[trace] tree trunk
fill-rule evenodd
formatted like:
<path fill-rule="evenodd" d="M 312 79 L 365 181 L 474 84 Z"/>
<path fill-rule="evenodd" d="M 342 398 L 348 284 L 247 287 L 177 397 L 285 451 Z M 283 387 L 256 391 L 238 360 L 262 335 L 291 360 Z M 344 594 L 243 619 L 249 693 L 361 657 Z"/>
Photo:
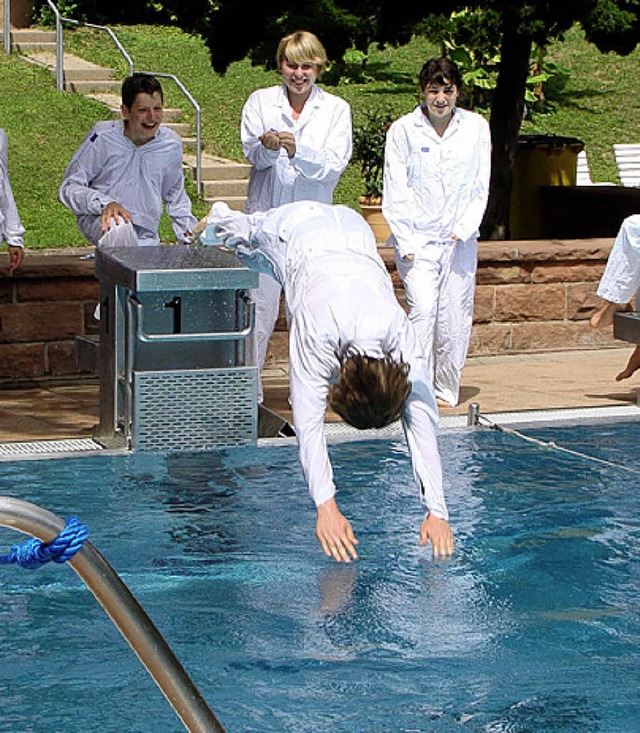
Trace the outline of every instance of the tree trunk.
<path fill-rule="evenodd" d="M 508 14 L 504 17 L 500 67 L 492 104 L 490 121 L 492 144 L 492 167 L 489 200 L 481 228 L 481 239 L 505 239 L 509 237 L 509 214 L 512 185 L 513 171 L 521 122 L 524 114 L 524 101 L 532 41 L 530 37 L 519 34 L 517 28 L 517 17 Z"/>

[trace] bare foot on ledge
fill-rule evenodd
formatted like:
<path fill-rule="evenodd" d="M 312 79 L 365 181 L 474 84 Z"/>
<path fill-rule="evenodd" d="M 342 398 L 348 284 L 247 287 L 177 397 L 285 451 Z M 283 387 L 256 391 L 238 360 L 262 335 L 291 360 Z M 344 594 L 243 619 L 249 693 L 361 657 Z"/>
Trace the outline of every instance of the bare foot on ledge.
<path fill-rule="evenodd" d="M 620 381 L 633 375 L 636 370 L 640 369 L 640 345 L 638 345 L 631 354 L 625 369 L 616 376 L 616 381 Z"/>
<path fill-rule="evenodd" d="M 631 311 L 632 307 L 630 303 L 615 303 L 608 301 L 604 301 L 602 306 L 599 307 L 593 314 L 590 319 L 590 325 L 594 328 L 602 328 L 613 324 L 615 313 Z"/>

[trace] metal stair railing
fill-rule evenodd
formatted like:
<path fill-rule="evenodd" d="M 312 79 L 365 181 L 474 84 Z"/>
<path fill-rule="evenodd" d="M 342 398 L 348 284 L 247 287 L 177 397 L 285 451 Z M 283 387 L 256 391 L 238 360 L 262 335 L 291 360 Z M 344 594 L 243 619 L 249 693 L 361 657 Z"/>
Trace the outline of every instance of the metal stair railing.
<path fill-rule="evenodd" d="M 9 54 L 11 50 L 10 8 L 10 0 L 4 0 L 3 11 L 3 40 L 4 50 L 6 54 Z"/>
<path fill-rule="evenodd" d="M 48 5 L 55 17 L 56 43 L 56 81 L 57 91 L 64 91 L 64 52 L 63 29 L 63 22 L 78 27 L 88 27 L 106 32 L 114 42 L 116 46 L 125 59 L 129 66 L 130 74 L 134 74 L 134 66 L 131 58 L 122 45 L 113 31 L 107 27 L 79 21 L 62 16 L 57 7 L 51 0 L 47 0 Z"/>
<path fill-rule="evenodd" d="M 202 166 L 201 143 L 201 107 L 179 79 L 179 78 L 172 74 L 160 72 L 144 71 L 142 73 L 148 74 L 160 78 L 164 78 L 172 80 L 180 90 L 193 108 L 195 113 L 196 141 L 196 189 L 199 196 L 202 192 Z"/>
<path fill-rule="evenodd" d="M 165 696 L 189 733 L 225 733 L 225 729 L 211 710 L 190 677 L 152 621 L 127 586 L 108 562 L 90 542 L 85 541 L 81 548 L 68 562 L 90 590 L 137 655 Z M 0 496 L 0 526 L 11 528 L 37 538 L 44 542 L 50 542 L 59 535 L 66 525 L 62 519 L 34 504 L 11 497 Z"/>
<path fill-rule="evenodd" d="M 129 68 L 129 75 L 134 74 L 134 62 L 112 29 L 108 27 L 80 21 L 62 16 L 56 5 L 50 0 L 46 1 L 55 18 L 56 47 L 55 62 L 56 87 L 59 92 L 64 91 L 64 48 L 63 23 L 79 27 L 86 27 L 106 32 L 110 37 L 124 58 Z M 179 79 L 175 75 L 157 72 L 140 72 L 155 76 L 170 79 L 174 82 L 193 108 L 195 113 L 196 139 L 196 189 L 199 196 L 202 192 L 201 115 L 201 107 Z M 5 52 L 9 54 L 11 49 L 10 30 L 10 0 L 5 0 L 4 8 L 3 36 Z"/>

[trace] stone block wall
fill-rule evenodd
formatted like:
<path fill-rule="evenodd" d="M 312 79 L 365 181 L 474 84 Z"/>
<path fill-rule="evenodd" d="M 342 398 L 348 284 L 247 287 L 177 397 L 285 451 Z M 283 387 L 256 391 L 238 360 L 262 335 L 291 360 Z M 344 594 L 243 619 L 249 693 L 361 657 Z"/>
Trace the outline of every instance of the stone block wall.
<path fill-rule="evenodd" d="M 614 239 L 605 239 L 480 242 L 473 328 L 469 356 L 479 356 L 617 347 L 629 347 L 626 343 L 614 340 L 610 329 L 591 329 L 588 320 L 597 302 L 596 290 Z M 282 309 L 269 352 L 267 365 L 286 358 L 287 346 L 285 318 Z M 404 293 L 395 265 L 392 248 L 379 245 L 379 251 L 393 279 L 399 301 L 406 307 Z"/>
<path fill-rule="evenodd" d="M 595 330 L 589 327 L 588 319 L 597 301 L 595 293 L 613 243 L 613 239 L 586 239 L 495 242 L 480 242 L 474 324 L 469 356 L 479 356 L 612 347 L 629 347 L 626 343 L 613 340 L 610 329 Z M 98 332 L 93 312 L 99 296 L 99 287 L 94 275 L 94 260 L 84 258 L 93 248 L 79 248 L 72 250 L 29 251 L 19 271 L 11 277 L 7 276 L 8 255 L 0 254 L 0 385 L 8 387 L 24 383 L 53 379 L 77 379 L 92 376 L 78 370 L 75 361 L 75 336 Z M 269 350 L 267 366 L 287 360 L 288 339 L 284 314 L 282 310 Z M 392 249 L 382 245 L 379 250 L 393 278 L 399 300 L 404 304 L 404 293 L 395 269 Z"/>
<path fill-rule="evenodd" d="M 625 345 L 613 339 L 611 329 L 592 329 L 587 322 L 597 303 L 596 290 L 612 245 L 612 239 L 588 239 L 590 240 L 495 242 L 484 242 L 479 244 L 479 260 L 473 331 L 469 355 L 516 353 L 598 348 Z"/>
<path fill-rule="evenodd" d="M 75 364 L 75 337 L 82 334 L 97 333 L 98 325 L 92 314 L 99 297 L 99 286 L 94 274 L 94 260 L 82 259 L 83 255 L 93 252 L 93 248 L 79 248 L 74 250 L 28 251 L 20 269 L 12 276 L 8 277 L 8 257 L 4 252 L 0 257 L 0 384 L 7 385 L 81 376 Z"/>

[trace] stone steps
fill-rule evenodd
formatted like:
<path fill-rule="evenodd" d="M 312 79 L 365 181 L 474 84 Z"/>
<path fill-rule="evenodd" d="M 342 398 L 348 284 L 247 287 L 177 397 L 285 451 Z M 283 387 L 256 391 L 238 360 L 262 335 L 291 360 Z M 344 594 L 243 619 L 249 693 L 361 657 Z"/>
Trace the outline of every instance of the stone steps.
<path fill-rule="evenodd" d="M 65 53 L 63 63 L 64 67 L 63 80 L 65 90 L 83 94 L 104 104 L 117 119 L 121 116 L 120 81 L 116 79 L 115 70 L 94 64 L 71 54 Z M 201 152 L 201 176 L 203 198 L 208 202 L 219 200 L 226 202 L 231 208 L 242 210 L 245 206 L 250 165 L 225 159 Z M 16 29 L 11 32 L 12 49 L 20 53 L 25 61 L 48 69 L 55 79 L 55 32 L 30 29 Z M 182 137 L 186 174 L 196 180 L 196 150 L 197 142 L 192 126 L 180 119 L 182 112 L 179 108 L 164 108 L 163 125 L 175 130 Z"/>
<path fill-rule="evenodd" d="M 250 164 L 240 163 L 203 153 L 201 159 L 201 175 L 204 200 L 208 202 L 223 201 L 235 210 L 243 210 L 246 200 L 248 181 L 251 168 Z M 196 174 L 195 164 L 195 156 L 185 155 L 185 162 L 194 178 Z"/>
<path fill-rule="evenodd" d="M 11 49 L 23 55 L 25 54 L 45 52 L 51 53 L 55 55 L 56 49 L 56 37 L 54 31 L 48 31 L 28 28 L 26 29 L 12 29 L 10 33 Z"/>
<path fill-rule="evenodd" d="M 65 90 L 83 94 L 89 94 L 98 92 L 119 94 L 121 82 L 116 79 L 114 69 L 102 67 L 70 54 L 65 53 L 63 57 L 63 81 Z M 33 48 L 27 52 L 20 52 L 26 62 L 48 69 L 54 79 L 56 75 L 56 51 L 40 50 Z"/>

